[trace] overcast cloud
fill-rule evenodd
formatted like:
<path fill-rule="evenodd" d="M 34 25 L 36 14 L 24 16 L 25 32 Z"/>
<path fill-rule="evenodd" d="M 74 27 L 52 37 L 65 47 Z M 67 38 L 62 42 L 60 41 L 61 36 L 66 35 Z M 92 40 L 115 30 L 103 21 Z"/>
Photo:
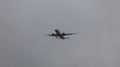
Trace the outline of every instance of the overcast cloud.
<path fill-rule="evenodd" d="M 120 7 L 120 1 L 116 0 L 0 0 L 0 67 L 120 67 L 120 14 L 120 10 L 119 5 Z M 63 32 L 79 32 L 79 34 L 71 36 L 68 36 L 71 38 L 66 40 L 61 40 L 50 37 L 45 36 L 45 34 L 53 33 L 55 29 L 60 29 L 62 33 Z"/>

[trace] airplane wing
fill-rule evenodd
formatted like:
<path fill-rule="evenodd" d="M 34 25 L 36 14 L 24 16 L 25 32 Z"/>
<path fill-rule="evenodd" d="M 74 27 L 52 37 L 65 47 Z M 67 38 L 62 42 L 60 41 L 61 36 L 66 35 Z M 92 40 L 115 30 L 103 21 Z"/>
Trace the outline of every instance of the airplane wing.
<path fill-rule="evenodd" d="M 61 36 L 59 39 L 63 39 L 64 40 L 65 39 L 69 39 L 69 37 L 65 37 Z"/>
<path fill-rule="evenodd" d="M 53 34 L 46 34 L 46 36 L 56 36 L 58 35 L 51 33 Z"/>
<path fill-rule="evenodd" d="M 52 34 L 48 34 L 45 36 L 54 36 Z"/>
<path fill-rule="evenodd" d="M 79 34 L 77 33 L 63 33 L 64 36 L 76 34 Z"/>

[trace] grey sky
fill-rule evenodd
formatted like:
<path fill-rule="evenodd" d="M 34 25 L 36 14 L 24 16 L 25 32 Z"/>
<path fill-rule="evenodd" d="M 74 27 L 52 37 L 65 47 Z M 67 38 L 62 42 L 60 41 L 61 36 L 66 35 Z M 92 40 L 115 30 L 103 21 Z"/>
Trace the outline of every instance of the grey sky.
<path fill-rule="evenodd" d="M 120 1 L 114 0 L 62 0 L 0 0 L 0 67 L 119 67 L 120 65 L 120 35 L 120 18 L 119 20 L 120 14 L 120 10 L 119 6 Z M 50 37 L 45 36 L 45 34 L 52 33 L 56 28 L 61 30 L 63 32 L 79 32 L 79 34 L 77 35 L 70 36 L 70 39 L 66 40 L 60 40 Z"/>

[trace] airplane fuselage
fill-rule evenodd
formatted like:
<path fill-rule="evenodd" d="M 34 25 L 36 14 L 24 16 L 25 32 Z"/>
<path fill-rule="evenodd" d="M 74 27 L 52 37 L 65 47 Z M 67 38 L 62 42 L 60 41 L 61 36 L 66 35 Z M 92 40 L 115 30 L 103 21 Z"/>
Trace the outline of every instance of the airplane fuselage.
<path fill-rule="evenodd" d="M 64 34 L 62 33 L 57 29 L 55 29 L 56 34 L 55 34 L 57 39 L 58 36 L 60 39 L 65 39 Z"/>
<path fill-rule="evenodd" d="M 76 34 L 77 33 L 62 33 L 57 29 L 53 30 L 55 31 L 55 34 L 53 33 L 48 36 L 55 36 L 56 38 L 59 37 L 59 39 L 68 39 L 70 37 L 64 37 L 64 36 Z"/>

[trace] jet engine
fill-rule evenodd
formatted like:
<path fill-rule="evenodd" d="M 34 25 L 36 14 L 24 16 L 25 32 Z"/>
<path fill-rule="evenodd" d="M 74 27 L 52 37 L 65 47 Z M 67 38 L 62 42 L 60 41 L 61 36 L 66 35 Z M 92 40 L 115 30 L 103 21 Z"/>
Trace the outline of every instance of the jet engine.
<path fill-rule="evenodd" d="M 55 34 L 53 33 L 50 35 L 55 36 Z"/>
<path fill-rule="evenodd" d="M 62 35 L 64 36 L 65 34 L 63 31 Z"/>

